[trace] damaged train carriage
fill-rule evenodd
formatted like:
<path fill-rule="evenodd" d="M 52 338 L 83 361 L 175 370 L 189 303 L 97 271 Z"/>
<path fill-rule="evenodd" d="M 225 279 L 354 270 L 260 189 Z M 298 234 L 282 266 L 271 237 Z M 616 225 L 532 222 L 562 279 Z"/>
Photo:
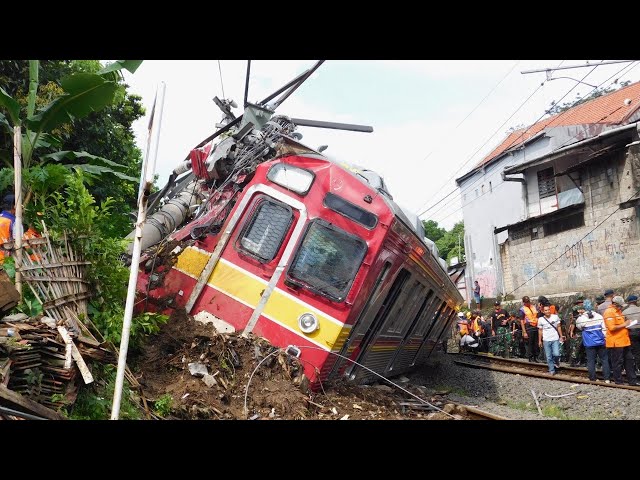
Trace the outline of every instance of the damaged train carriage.
<path fill-rule="evenodd" d="M 205 220 L 190 222 L 168 238 L 181 240 L 180 252 L 172 266 L 163 266 L 140 273 L 138 308 L 168 313 L 174 308 L 186 308 L 188 313 L 207 317 L 228 328 L 258 335 L 300 357 L 311 384 L 345 375 L 358 382 L 373 381 L 376 375 L 355 362 L 385 377 L 396 375 L 424 362 L 438 342 L 447 336 L 455 314 L 455 308 L 462 300 L 439 259 L 425 241 L 421 223 L 415 218 L 412 222 L 391 198 L 380 178 L 369 171 L 358 171 L 307 148 L 289 138 L 284 153 L 274 159 L 258 165 L 252 178 L 246 184 L 218 196 L 233 209 L 211 208 L 222 221 L 218 229 L 205 228 Z M 211 225 L 212 214 L 206 217 Z"/>

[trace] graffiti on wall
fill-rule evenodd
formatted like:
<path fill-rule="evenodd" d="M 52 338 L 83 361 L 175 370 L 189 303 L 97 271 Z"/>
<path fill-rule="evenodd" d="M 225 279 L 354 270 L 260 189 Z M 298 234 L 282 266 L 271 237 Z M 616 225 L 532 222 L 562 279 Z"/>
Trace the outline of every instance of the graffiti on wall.
<path fill-rule="evenodd" d="M 573 245 L 565 245 L 564 250 L 565 268 L 577 268 L 580 266 L 584 265 L 586 261 L 584 245 L 582 240 Z"/>
<path fill-rule="evenodd" d="M 638 236 L 637 230 L 633 221 L 634 217 L 630 216 L 616 220 L 605 227 L 596 237 L 593 232 L 583 239 L 572 245 L 565 244 L 563 254 L 565 268 L 583 268 L 591 264 L 593 269 L 597 269 L 601 262 L 595 261 L 596 257 L 601 257 L 602 253 L 614 260 L 623 260 L 630 252 L 630 245 Z"/>
<path fill-rule="evenodd" d="M 476 278 L 473 280 L 477 280 L 480 286 L 482 297 L 492 298 L 497 295 L 497 284 L 495 271 L 492 269 L 484 269 L 476 274 Z"/>

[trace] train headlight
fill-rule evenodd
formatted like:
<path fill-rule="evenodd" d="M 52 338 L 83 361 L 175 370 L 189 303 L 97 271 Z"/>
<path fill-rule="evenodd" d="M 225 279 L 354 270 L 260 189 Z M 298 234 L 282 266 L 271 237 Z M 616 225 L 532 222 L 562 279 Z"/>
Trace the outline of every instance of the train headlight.
<path fill-rule="evenodd" d="M 298 322 L 299 327 L 304 334 L 309 334 L 315 331 L 319 328 L 319 324 L 317 319 L 314 314 L 308 313 L 304 313 L 299 317 Z"/>
<path fill-rule="evenodd" d="M 291 190 L 301 195 L 305 195 L 309 190 L 314 179 L 314 174 L 308 170 L 282 163 L 280 163 L 271 167 L 267 174 L 267 178 L 271 181 L 289 190 Z"/>

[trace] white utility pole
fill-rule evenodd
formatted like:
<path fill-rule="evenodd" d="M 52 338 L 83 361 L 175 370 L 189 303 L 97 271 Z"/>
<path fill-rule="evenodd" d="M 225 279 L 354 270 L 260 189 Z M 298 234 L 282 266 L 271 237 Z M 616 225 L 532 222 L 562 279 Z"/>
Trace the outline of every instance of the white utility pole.
<path fill-rule="evenodd" d="M 111 415 L 111 420 L 117 420 L 119 416 L 123 386 L 133 309 L 135 298 L 135 289 L 137 281 L 141 251 L 141 243 L 144 221 L 145 223 L 148 197 L 152 186 L 159 141 L 165 90 L 165 85 L 163 81 L 158 88 L 148 127 L 147 151 L 143 162 L 140 183 L 138 202 L 139 207 L 134 240 L 131 263 L 129 282 L 123 322 L 116 380 Z M 154 131 L 154 118 L 157 114 L 157 124 Z M 151 158 L 152 166 L 148 174 L 148 167 Z M 156 113 L 156 104 L 159 108 Z"/>

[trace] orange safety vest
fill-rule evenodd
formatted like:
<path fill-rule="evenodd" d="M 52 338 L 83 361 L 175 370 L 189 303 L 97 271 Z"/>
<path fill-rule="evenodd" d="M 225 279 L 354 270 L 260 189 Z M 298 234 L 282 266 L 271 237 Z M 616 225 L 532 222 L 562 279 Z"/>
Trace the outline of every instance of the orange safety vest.
<path fill-rule="evenodd" d="M 0 244 L 10 241 L 12 236 L 12 230 L 11 232 L 12 223 L 11 219 L 6 217 L 0 216 Z M 0 263 L 2 263 L 5 257 L 10 256 L 10 251 L 5 250 L 0 247 Z"/>
<path fill-rule="evenodd" d="M 24 239 L 28 240 L 29 239 L 39 238 L 42 236 L 36 231 L 31 227 L 24 233 L 23 238 Z M 30 253 L 29 258 L 33 261 L 40 261 L 41 257 L 34 253 Z"/>
<path fill-rule="evenodd" d="M 604 314 L 605 324 L 607 328 L 605 339 L 607 348 L 622 347 L 626 347 L 631 345 L 631 344 L 628 328 L 622 328 L 613 332 L 609 329 L 614 326 L 620 325 L 625 323 L 625 316 L 614 307 L 612 306 L 607 308 Z"/>
<path fill-rule="evenodd" d="M 537 313 L 538 313 L 536 308 L 532 305 L 529 307 L 523 305 L 523 310 L 525 314 L 526 319 L 527 319 L 529 324 L 534 327 L 537 327 L 538 320 Z"/>
<path fill-rule="evenodd" d="M 466 335 L 469 333 L 468 328 L 468 322 L 465 320 L 460 320 L 456 323 L 458 323 L 459 332 L 461 335 L 462 336 Z"/>

